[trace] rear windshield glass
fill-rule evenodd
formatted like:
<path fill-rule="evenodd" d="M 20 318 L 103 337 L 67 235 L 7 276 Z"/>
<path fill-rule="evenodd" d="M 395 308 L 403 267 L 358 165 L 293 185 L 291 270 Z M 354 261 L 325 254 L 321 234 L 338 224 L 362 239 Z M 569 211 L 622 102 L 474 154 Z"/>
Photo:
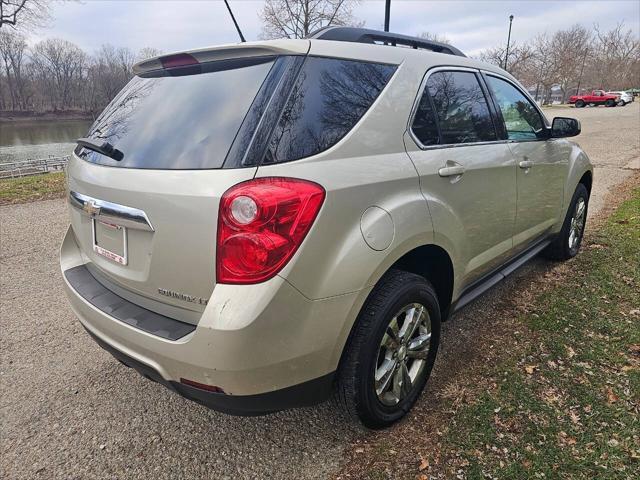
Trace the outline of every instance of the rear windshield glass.
<path fill-rule="evenodd" d="M 90 129 L 88 136 L 95 140 L 108 142 L 123 153 L 123 159 L 118 161 L 85 148 L 76 148 L 76 153 L 86 160 L 105 165 L 132 168 L 161 169 L 203 169 L 220 168 L 250 106 L 273 64 L 274 57 L 255 59 L 252 64 L 227 62 L 216 62 L 202 65 L 198 74 L 189 74 L 193 69 L 177 76 L 165 76 L 150 78 L 135 77 L 107 107 Z"/>
<path fill-rule="evenodd" d="M 313 155 L 330 147 L 340 140 L 358 121 L 374 102 L 395 71 L 395 66 L 357 61 L 315 57 L 309 57 L 304 64 L 274 131 L 264 160 L 264 164 L 290 161 Z"/>

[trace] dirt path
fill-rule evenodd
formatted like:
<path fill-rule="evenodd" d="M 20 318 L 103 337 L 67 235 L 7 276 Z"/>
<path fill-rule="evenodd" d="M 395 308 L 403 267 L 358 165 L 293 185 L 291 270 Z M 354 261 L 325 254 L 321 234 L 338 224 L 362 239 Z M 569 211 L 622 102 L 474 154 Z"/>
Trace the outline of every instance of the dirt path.
<path fill-rule="evenodd" d="M 0 478 L 164 478 L 187 477 L 234 478 L 325 478 L 336 473 L 350 447 L 364 434 L 342 423 L 330 404 L 258 418 L 239 418 L 222 415 L 185 400 L 118 364 L 90 340 L 74 317 L 62 292 L 57 251 L 67 225 L 66 206 L 61 199 L 0 207 L 0 390 L 3 396 L 0 405 Z M 577 139 L 597 166 L 591 215 L 602 207 L 606 193 L 639 167 L 640 102 L 622 108 L 569 110 L 554 109 L 546 114 L 577 116 L 581 119 L 584 133 Z M 445 324 L 441 350 L 432 383 L 417 407 L 424 413 L 439 401 L 433 392 L 454 388 L 468 358 L 473 358 L 477 332 L 490 326 L 497 307 L 530 288 L 531 280 L 548 269 L 543 261 L 535 261 Z"/>

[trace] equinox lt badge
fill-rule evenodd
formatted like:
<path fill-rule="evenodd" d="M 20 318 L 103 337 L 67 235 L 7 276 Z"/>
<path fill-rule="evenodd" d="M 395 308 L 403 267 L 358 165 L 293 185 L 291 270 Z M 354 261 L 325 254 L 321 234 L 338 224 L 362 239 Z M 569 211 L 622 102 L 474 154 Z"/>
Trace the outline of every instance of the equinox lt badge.
<path fill-rule="evenodd" d="M 185 294 L 162 288 L 158 288 L 158 293 L 164 296 L 174 298 L 185 301 L 202 305 L 207 305 L 208 300 L 203 298 Z"/>

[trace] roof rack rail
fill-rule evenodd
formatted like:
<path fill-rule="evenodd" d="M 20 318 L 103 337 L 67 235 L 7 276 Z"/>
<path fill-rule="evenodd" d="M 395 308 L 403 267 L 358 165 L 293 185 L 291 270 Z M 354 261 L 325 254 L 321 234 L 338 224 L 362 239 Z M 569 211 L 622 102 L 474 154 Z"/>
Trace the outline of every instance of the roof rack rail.
<path fill-rule="evenodd" d="M 415 49 L 425 49 L 440 53 L 466 57 L 464 53 L 458 49 L 448 44 L 416 37 L 375 30 L 352 27 L 328 26 L 311 33 L 307 38 L 316 39 L 387 45 L 409 47 Z"/>

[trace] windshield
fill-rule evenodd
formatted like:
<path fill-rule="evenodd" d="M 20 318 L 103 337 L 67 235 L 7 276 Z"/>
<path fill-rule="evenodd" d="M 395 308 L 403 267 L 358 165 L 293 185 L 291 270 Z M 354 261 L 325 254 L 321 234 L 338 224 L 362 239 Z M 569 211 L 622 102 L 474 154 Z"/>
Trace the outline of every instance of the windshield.
<path fill-rule="evenodd" d="M 165 72 L 150 78 L 134 77 L 106 108 L 90 129 L 88 137 L 99 142 L 108 142 L 123 154 L 121 162 L 81 146 L 75 152 L 86 161 L 117 167 L 154 169 L 205 169 L 220 168 L 247 112 L 274 63 L 274 57 L 262 57 L 249 60 L 217 62 L 201 65 L 193 75 L 193 69 L 180 73 L 169 75 Z"/>

